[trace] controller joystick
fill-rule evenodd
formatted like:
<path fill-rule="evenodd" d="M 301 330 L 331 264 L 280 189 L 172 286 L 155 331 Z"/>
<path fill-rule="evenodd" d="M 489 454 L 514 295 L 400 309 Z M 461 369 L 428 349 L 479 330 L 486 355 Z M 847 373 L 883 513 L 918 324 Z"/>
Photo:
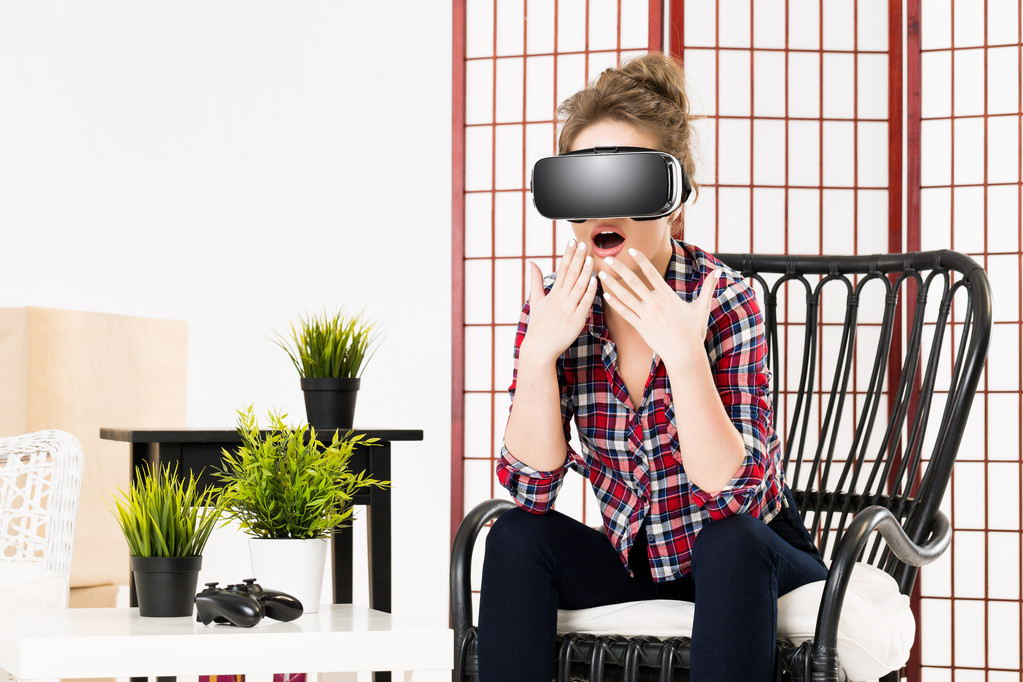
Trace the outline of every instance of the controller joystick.
<path fill-rule="evenodd" d="M 300 601 L 294 597 L 282 592 L 271 590 L 265 590 L 257 583 L 255 578 L 246 579 L 240 584 L 232 584 L 225 588 L 218 588 L 216 582 L 206 584 L 206 589 L 196 595 L 197 619 L 205 624 L 213 623 L 228 623 L 242 627 L 252 627 L 265 616 L 284 622 L 292 621 L 302 615 L 303 607 Z"/>

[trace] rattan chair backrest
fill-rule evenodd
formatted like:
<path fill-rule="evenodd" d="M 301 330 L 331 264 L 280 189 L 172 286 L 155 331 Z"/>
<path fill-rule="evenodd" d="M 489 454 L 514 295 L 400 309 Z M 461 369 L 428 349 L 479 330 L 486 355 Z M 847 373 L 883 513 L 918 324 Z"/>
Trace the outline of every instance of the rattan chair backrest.
<path fill-rule="evenodd" d="M 915 542 L 926 540 L 948 485 L 990 339 L 991 315 L 990 291 L 984 271 L 972 259 L 951 250 L 893 255 L 832 257 L 717 254 L 720 259 L 750 279 L 760 301 L 769 353 L 776 430 L 783 443 L 786 478 L 825 559 L 831 556 L 854 513 L 870 505 L 886 506 L 899 518 Z M 906 594 L 914 582 L 917 570 L 900 563 L 884 549 L 879 536 L 860 558 L 893 574 Z"/>

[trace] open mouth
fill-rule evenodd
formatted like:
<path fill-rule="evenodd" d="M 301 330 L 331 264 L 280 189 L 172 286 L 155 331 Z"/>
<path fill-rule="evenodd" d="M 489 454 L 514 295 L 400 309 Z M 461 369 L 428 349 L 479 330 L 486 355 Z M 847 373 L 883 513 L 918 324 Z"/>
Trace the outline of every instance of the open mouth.
<path fill-rule="evenodd" d="M 616 232 L 608 231 L 602 231 L 593 237 L 593 243 L 596 248 L 602 250 L 612 250 L 621 246 L 625 240 L 624 236 Z"/>
<path fill-rule="evenodd" d="M 609 225 L 604 225 L 596 228 L 591 232 L 591 242 L 593 246 L 593 255 L 598 258 L 614 257 L 624 248 L 626 241 L 626 236 L 620 232 L 617 228 Z"/>

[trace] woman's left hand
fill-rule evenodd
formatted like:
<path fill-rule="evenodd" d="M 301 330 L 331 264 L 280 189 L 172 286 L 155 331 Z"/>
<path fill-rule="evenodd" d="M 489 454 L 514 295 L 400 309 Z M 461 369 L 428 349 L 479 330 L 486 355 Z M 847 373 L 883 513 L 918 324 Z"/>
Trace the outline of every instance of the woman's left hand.
<path fill-rule="evenodd" d="M 624 264 L 613 258 L 604 259 L 612 272 L 600 271 L 600 276 L 606 301 L 614 312 L 635 328 L 650 348 L 659 355 L 666 365 L 672 365 L 674 360 L 692 356 L 696 349 L 704 353 L 704 345 L 714 294 L 720 275 L 720 270 L 714 270 L 704 278 L 697 296 L 691 301 L 685 301 L 668 284 L 643 253 L 630 248 L 630 253 L 646 280 L 652 284 L 652 288 Z"/>

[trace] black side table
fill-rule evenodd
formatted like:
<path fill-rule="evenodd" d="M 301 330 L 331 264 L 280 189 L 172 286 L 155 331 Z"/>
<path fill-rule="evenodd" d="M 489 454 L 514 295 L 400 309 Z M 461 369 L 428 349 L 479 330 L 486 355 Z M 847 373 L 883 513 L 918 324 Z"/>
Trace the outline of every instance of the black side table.
<path fill-rule="evenodd" d="M 186 429 L 140 429 L 102 428 L 99 435 L 103 439 L 130 443 L 130 480 L 134 481 L 136 467 L 147 461 L 151 466 L 177 463 L 179 473 L 186 476 L 192 471 L 205 486 L 216 484 L 210 472 L 222 462 L 222 449 L 240 446 L 241 440 L 236 430 Z M 391 549 L 392 521 L 390 490 L 373 487 L 356 494 L 352 503 L 365 506 L 368 537 L 368 568 L 370 608 L 390 613 L 392 608 L 392 553 Z M 391 480 L 391 443 L 398 441 L 423 441 L 423 430 L 356 429 L 354 433 L 378 439 L 378 444 L 370 446 L 361 445 L 356 448 L 350 461 L 350 468 L 355 471 L 365 470 L 379 480 Z M 333 601 L 337 604 L 351 603 L 353 599 L 353 535 L 350 528 L 333 531 L 331 556 Z M 137 606 L 134 581 L 130 583 L 131 606 Z M 390 673 L 374 673 L 375 680 L 388 680 Z"/>

